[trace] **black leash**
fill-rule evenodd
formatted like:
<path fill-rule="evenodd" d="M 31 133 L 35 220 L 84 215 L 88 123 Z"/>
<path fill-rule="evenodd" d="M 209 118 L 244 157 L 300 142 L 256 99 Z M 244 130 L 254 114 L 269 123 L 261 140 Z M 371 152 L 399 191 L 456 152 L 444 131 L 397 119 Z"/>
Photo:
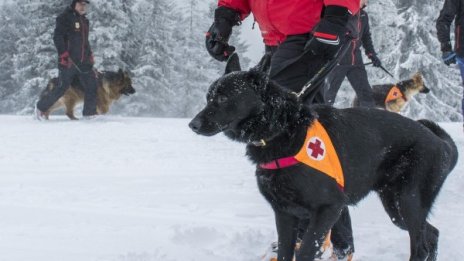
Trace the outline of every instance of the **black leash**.
<path fill-rule="evenodd" d="M 312 93 L 311 97 L 305 97 L 308 95 L 307 90 L 311 89 L 312 87 L 317 86 L 322 83 L 330 72 L 337 66 L 340 61 L 344 56 L 351 45 L 351 41 L 347 40 L 341 46 L 335 54 L 334 58 L 325 63 L 317 73 L 303 86 L 302 90 L 298 93 L 293 92 L 298 98 L 301 102 L 307 99 L 314 99 L 317 92 Z"/>
<path fill-rule="evenodd" d="M 381 69 L 391 77 L 396 80 L 398 80 L 392 75 L 394 74 L 392 74 L 385 68 L 381 65 L 379 66 L 377 66 Z M 374 63 L 372 62 L 368 62 L 370 63 L 364 63 L 364 66 L 371 65 Z"/>
<path fill-rule="evenodd" d="M 386 73 L 394 79 L 396 80 L 396 78 L 392 75 L 394 74 L 392 74 L 381 65 L 378 67 L 380 68 Z"/>

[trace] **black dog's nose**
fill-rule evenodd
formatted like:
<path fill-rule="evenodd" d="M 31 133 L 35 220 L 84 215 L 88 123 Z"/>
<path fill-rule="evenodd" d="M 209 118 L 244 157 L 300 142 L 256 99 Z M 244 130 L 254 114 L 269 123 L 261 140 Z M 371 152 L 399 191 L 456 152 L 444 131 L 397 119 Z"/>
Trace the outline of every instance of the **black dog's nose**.
<path fill-rule="evenodd" d="M 193 131 L 196 133 L 198 133 L 200 129 L 202 124 L 199 118 L 194 118 L 189 124 L 189 126 L 192 130 Z"/>

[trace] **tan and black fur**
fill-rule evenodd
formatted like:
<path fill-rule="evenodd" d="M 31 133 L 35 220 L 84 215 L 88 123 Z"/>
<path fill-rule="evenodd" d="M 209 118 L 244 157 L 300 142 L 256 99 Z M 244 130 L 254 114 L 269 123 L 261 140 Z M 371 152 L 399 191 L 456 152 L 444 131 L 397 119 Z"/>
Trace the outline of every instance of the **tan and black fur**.
<path fill-rule="evenodd" d="M 427 94 L 431 90 L 427 88 L 423 80 L 422 75 L 418 72 L 411 77 L 413 78 L 395 84 L 373 85 L 372 88 L 373 92 L 373 96 L 375 103 L 376 107 L 387 110 L 393 112 L 399 113 L 404 107 L 409 100 L 415 95 L 419 93 Z M 401 93 L 400 97 L 392 101 L 386 102 L 386 99 L 390 91 L 395 85 L 400 89 Z M 356 97 L 353 102 L 353 107 L 359 107 L 359 102 Z"/>
<path fill-rule="evenodd" d="M 107 114 L 112 103 L 117 100 L 123 95 L 128 95 L 133 94 L 136 92 L 132 85 L 132 81 L 129 72 L 125 72 L 121 69 L 117 72 L 112 72 L 108 71 L 104 72 L 97 72 L 98 79 L 97 80 L 98 85 L 97 88 L 97 114 Z M 47 119 L 52 112 L 64 107 L 67 116 L 72 120 L 77 120 L 74 114 L 74 109 L 76 106 L 84 101 L 84 89 L 77 78 L 73 80 L 71 87 L 65 93 L 46 113 Z M 49 82 L 45 90 L 41 94 L 41 96 L 45 95 L 58 85 L 58 78 L 52 78 Z"/>

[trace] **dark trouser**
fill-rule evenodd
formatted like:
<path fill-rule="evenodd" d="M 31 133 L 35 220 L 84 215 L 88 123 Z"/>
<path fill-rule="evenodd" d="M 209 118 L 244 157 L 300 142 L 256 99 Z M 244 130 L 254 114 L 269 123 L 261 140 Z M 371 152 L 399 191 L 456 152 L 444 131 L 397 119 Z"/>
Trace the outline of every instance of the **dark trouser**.
<path fill-rule="evenodd" d="M 97 81 L 95 72 L 91 69 L 87 71 L 79 71 L 74 65 L 70 68 L 64 68 L 60 66 L 59 71 L 58 85 L 52 90 L 48 92 L 43 96 L 40 99 L 37 104 L 37 107 L 40 111 L 45 112 L 49 110 L 64 94 L 70 87 L 72 80 L 77 76 L 79 80 L 84 89 L 84 104 L 83 115 L 88 116 L 97 114 L 96 110 L 97 92 Z"/>
<path fill-rule="evenodd" d="M 321 68 L 325 64 L 326 60 L 319 56 L 306 55 L 309 56 L 301 58 L 306 42 L 312 37 L 308 34 L 303 35 L 299 35 L 289 36 L 286 41 L 281 44 L 278 48 L 274 50 L 271 60 L 270 79 L 275 81 L 282 86 L 296 92 L 300 92 L 302 88 Z M 309 98 L 304 101 L 307 104 L 320 103 L 324 103 L 324 97 L 323 86 L 321 85 L 308 90 L 307 97 Z"/>
<path fill-rule="evenodd" d="M 266 51 L 272 53 L 270 75 L 270 79 L 275 81 L 282 86 L 296 92 L 300 92 L 302 88 L 317 72 L 327 61 L 321 57 L 311 56 L 300 59 L 303 53 L 305 44 L 310 38 L 310 34 L 290 36 L 278 48 L 266 46 Z M 354 245 L 350 218 L 348 208 L 344 207 L 340 218 L 334 226 L 332 230 L 331 240 L 335 249 L 342 251 L 350 248 L 354 253 Z M 306 104 L 325 103 L 324 94 L 324 87 L 321 83 L 321 85 L 309 90 L 309 98 L 304 101 Z M 300 221 L 299 238 L 303 238 L 301 231 L 305 231 L 310 221 Z"/>
<path fill-rule="evenodd" d="M 375 103 L 373 97 L 372 89 L 368 81 L 367 73 L 365 69 L 364 65 L 339 65 L 334 69 L 328 77 L 327 82 L 326 92 L 325 96 L 328 104 L 333 105 L 335 101 L 336 96 L 345 77 L 347 77 L 358 98 L 361 107 L 375 107 Z"/>
<path fill-rule="evenodd" d="M 457 62 L 459 66 L 461 74 L 461 76 L 463 83 L 463 88 L 464 86 L 464 58 L 460 57 L 458 57 L 457 60 Z M 464 89 L 463 89 L 462 106 L 462 113 L 464 119 Z"/>

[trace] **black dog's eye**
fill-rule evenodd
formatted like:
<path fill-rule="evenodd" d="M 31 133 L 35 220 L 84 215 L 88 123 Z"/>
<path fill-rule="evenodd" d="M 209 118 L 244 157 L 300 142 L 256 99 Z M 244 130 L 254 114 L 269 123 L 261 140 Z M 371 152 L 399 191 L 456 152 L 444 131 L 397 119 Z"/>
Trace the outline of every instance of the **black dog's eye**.
<path fill-rule="evenodd" d="M 223 103 L 227 101 L 227 96 L 221 95 L 220 94 L 217 98 L 217 102 L 219 103 Z"/>

